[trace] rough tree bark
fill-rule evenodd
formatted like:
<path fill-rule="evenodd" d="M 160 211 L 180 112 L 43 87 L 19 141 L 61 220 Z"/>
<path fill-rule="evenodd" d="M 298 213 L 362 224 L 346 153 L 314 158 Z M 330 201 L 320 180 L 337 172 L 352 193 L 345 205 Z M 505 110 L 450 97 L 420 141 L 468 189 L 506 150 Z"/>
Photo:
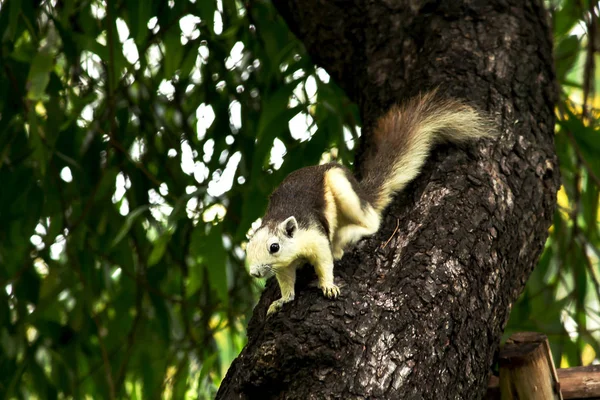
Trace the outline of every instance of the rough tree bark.
<path fill-rule="evenodd" d="M 266 306 L 279 295 L 274 281 L 268 285 L 249 325 L 247 346 L 232 365 L 220 388 L 218 398 L 288 398 L 299 399 L 322 398 L 438 398 L 442 399 L 479 398 L 485 391 L 490 367 L 513 302 L 520 293 L 542 249 L 552 217 L 559 180 L 553 141 L 555 91 L 551 39 L 542 0 L 382 0 L 279 0 L 274 2 L 294 32 L 303 40 L 315 62 L 325 68 L 361 107 L 364 125 L 364 145 L 368 145 L 370 126 L 391 104 L 438 85 L 446 95 L 462 98 L 491 113 L 501 133 L 497 139 L 463 147 L 439 146 L 431 157 L 421 176 L 389 207 L 380 233 L 363 241 L 336 265 L 336 277 L 342 288 L 342 297 L 334 301 L 326 300 L 312 282 L 312 269 L 308 269 L 297 284 L 296 299 L 274 317 L 265 321 Z"/>

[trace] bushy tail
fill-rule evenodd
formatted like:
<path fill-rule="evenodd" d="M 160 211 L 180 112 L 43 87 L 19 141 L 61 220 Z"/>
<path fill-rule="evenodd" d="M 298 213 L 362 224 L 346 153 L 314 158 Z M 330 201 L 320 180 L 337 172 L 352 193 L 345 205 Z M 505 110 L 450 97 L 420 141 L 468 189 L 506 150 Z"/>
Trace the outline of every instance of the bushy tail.
<path fill-rule="evenodd" d="M 475 109 L 456 100 L 439 100 L 434 91 L 411 99 L 401 106 L 395 106 L 383 117 L 379 120 L 363 162 L 361 188 L 379 214 L 388 206 L 394 194 L 400 191 L 418 175 L 433 145 L 437 142 L 444 140 L 459 142 L 477 138 L 492 136 L 493 131 L 489 120 L 484 117 Z"/>

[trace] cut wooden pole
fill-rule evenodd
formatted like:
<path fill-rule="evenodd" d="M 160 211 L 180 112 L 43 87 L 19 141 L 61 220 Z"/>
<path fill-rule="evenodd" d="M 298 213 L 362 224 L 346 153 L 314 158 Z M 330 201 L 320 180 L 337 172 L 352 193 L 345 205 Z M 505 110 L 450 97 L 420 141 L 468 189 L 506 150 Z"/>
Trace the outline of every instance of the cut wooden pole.
<path fill-rule="evenodd" d="M 502 400 L 562 400 L 558 376 L 552 358 L 546 336 L 540 333 L 528 332 L 521 332 L 513 335 L 509 338 L 500 352 L 499 358 L 500 374 L 500 392 Z"/>

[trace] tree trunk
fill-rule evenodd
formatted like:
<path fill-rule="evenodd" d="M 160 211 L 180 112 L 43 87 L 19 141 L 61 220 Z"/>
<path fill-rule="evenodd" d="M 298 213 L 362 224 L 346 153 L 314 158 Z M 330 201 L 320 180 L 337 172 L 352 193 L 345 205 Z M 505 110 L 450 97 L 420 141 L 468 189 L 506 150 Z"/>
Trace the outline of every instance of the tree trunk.
<path fill-rule="evenodd" d="M 368 144 L 371 125 L 390 105 L 420 92 L 439 86 L 446 96 L 462 98 L 490 113 L 498 127 L 499 138 L 461 147 L 446 145 L 437 147 L 422 173 L 386 212 L 381 230 L 373 237 L 362 241 L 336 265 L 336 280 L 341 286 L 342 296 L 334 301 L 325 299 L 315 285 L 312 269 L 306 267 L 296 286 L 296 300 L 265 321 L 267 305 L 279 295 L 275 282 L 269 282 L 248 326 L 248 344 L 230 368 L 217 396 L 222 399 L 251 398 L 339 398 L 448 399 L 479 398 L 484 394 L 493 358 L 512 305 L 519 295 L 542 250 L 553 215 L 559 176 L 553 145 L 555 90 L 551 39 L 542 0 L 380 0 L 278 0 L 274 2 L 292 30 L 303 40 L 315 62 L 325 68 L 360 106 L 364 124 L 363 147 Z M 360 174 L 360 153 L 356 165 Z"/>

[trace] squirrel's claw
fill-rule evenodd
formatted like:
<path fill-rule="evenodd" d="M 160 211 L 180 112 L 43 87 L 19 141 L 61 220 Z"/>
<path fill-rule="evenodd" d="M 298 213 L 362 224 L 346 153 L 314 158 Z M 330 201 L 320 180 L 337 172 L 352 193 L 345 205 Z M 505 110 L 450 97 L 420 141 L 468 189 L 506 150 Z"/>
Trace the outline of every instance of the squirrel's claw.
<path fill-rule="evenodd" d="M 294 299 L 294 298 L 293 294 L 286 299 L 281 298 L 277 300 L 273 301 L 273 302 L 270 306 L 267 311 L 267 317 L 268 317 L 280 310 L 282 308 L 283 304 L 290 302 Z"/>
<path fill-rule="evenodd" d="M 269 307 L 267 311 L 267 317 L 271 316 L 282 308 L 283 303 L 280 298 L 279 300 L 274 301 Z"/>
<path fill-rule="evenodd" d="M 343 257 L 344 253 L 344 250 L 341 248 L 334 248 L 332 253 L 333 255 L 333 259 L 337 261 L 338 260 L 339 260 Z"/>
<path fill-rule="evenodd" d="M 328 284 L 321 284 L 320 286 L 323 292 L 324 296 L 330 299 L 333 299 L 338 297 L 340 293 L 340 290 L 338 286 L 332 283 Z"/>

